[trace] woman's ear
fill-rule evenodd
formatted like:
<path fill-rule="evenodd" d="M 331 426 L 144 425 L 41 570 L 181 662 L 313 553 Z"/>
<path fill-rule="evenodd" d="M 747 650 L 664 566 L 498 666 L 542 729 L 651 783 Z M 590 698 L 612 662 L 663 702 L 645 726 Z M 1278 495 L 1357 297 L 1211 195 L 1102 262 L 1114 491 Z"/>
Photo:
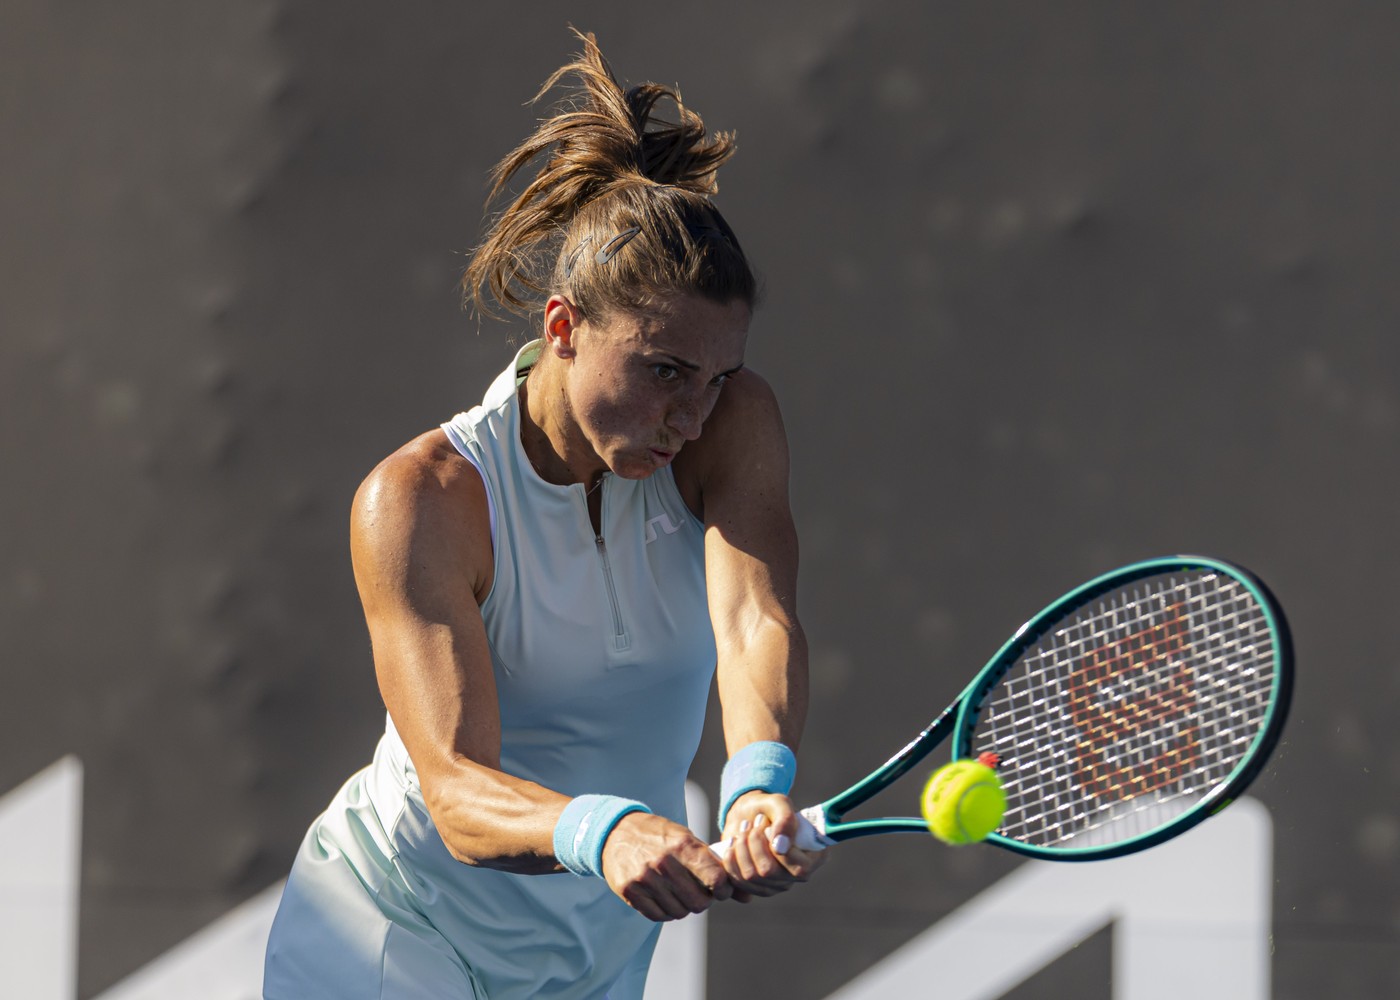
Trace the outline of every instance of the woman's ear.
<path fill-rule="evenodd" d="M 566 297 L 557 294 L 551 296 L 546 303 L 544 315 L 544 337 L 548 349 L 558 357 L 572 359 L 576 353 L 574 338 L 581 321 L 581 316 L 576 306 Z"/>

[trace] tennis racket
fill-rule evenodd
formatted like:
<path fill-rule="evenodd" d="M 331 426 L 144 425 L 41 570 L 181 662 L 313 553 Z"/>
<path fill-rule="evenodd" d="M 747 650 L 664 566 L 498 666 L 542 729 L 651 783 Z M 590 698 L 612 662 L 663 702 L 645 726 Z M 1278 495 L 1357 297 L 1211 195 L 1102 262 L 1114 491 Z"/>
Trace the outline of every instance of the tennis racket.
<path fill-rule="evenodd" d="M 1092 580 L 1063 596 L 1020 627 L 950 706 L 884 765 L 837 795 L 804 811 L 796 846 L 813 849 L 866 835 L 929 831 L 919 816 L 845 820 L 846 814 L 908 772 L 951 735 L 953 760 L 995 753 L 1008 804 L 1001 824 L 986 843 L 1047 860 L 1084 861 L 1133 853 L 1178 835 L 1228 805 L 1259 773 L 1283 728 L 1292 688 L 1292 647 L 1282 609 L 1261 581 L 1241 567 L 1206 557 L 1181 556 L 1134 563 Z"/>

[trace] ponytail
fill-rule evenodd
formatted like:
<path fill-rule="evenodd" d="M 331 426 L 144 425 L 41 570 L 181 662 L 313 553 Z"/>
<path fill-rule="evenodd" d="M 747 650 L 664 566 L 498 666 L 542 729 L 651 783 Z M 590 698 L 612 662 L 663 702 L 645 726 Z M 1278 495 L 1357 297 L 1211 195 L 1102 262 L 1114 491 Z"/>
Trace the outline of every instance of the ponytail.
<path fill-rule="evenodd" d="M 540 310 L 549 293 L 566 292 L 586 316 L 614 309 L 636 309 L 677 294 L 697 294 L 717 302 L 757 302 L 757 282 L 733 233 L 709 198 L 718 191 L 716 173 L 736 150 L 732 133 L 708 135 L 701 117 L 684 106 L 677 90 L 652 83 L 621 89 L 591 34 L 577 34 L 584 44 L 584 52 L 552 74 L 535 98 L 536 102 L 571 76 L 576 81 L 569 100 L 494 168 L 488 207 L 502 195 L 508 183 L 532 163 L 544 159 L 533 179 L 494 219 L 462 278 L 466 301 L 482 314 L 493 314 L 487 297 L 505 309 L 525 316 Z M 657 116 L 657 106 L 667 100 L 676 106 L 675 122 Z"/>

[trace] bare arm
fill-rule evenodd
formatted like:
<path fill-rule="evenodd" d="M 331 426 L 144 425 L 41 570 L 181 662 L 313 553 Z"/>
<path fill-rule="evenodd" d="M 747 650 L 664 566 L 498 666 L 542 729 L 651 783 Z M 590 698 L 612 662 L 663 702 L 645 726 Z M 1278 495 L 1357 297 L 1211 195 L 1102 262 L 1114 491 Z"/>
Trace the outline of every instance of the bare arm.
<path fill-rule="evenodd" d="M 788 498 L 789 453 L 782 419 L 772 391 L 758 375 L 746 370 L 732 379 L 704 431 L 705 455 L 701 466 L 708 595 L 717 646 L 717 678 L 727 749 L 731 755 L 754 741 L 775 740 L 796 749 L 805 723 L 808 696 L 807 643 L 797 615 L 798 545 Z M 764 895 L 806 878 L 821 862 L 821 855 L 797 851 L 780 856 L 771 851 L 771 836 L 796 834 L 796 818 L 787 796 L 750 792 L 737 800 L 728 815 L 724 836 L 736 840 L 727 868 L 750 889 Z"/>
<path fill-rule="evenodd" d="M 382 463 L 361 486 L 352 509 L 352 561 L 372 641 L 377 678 L 384 701 L 417 769 L 426 802 L 448 850 L 464 863 L 527 873 L 555 871 L 551 829 L 569 799 L 535 784 L 499 771 L 500 727 L 496 688 L 478 602 L 489 583 L 492 559 L 484 487 L 475 469 L 450 450 L 444 435 L 429 435 L 415 441 Z"/>
<path fill-rule="evenodd" d="M 485 488 L 478 474 L 438 431 L 420 437 L 382 463 L 363 484 L 353 504 L 351 538 L 354 569 L 371 636 L 377 676 L 386 707 L 415 765 L 429 811 L 448 851 L 462 863 L 524 874 L 542 874 L 561 870 L 553 854 L 553 829 L 570 798 L 500 770 L 500 714 L 489 651 L 479 607 L 492 577 L 492 556 Z M 707 850 L 682 827 L 661 817 L 636 812 L 622 818 L 604 846 L 604 875 L 615 892 L 650 919 L 668 919 L 699 911 L 730 893 L 726 877 Z"/>
<path fill-rule="evenodd" d="M 706 527 L 706 560 L 709 604 L 717 642 L 717 674 L 727 749 L 731 754 L 754 740 L 778 740 L 796 749 L 805 721 L 807 705 L 807 645 L 797 614 L 797 537 L 789 506 L 788 489 L 789 460 L 785 431 L 772 390 L 756 375 L 747 371 L 734 378 L 705 431 L 714 458 L 708 465 L 702 489 Z"/>

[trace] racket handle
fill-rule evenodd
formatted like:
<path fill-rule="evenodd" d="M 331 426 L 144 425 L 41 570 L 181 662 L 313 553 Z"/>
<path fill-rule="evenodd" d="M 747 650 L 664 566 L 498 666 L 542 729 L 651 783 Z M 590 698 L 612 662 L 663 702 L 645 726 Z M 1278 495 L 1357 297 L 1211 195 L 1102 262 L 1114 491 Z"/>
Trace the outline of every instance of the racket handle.
<path fill-rule="evenodd" d="M 823 834 L 807 816 L 821 808 L 814 806 L 797 814 L 798 829 L 791 845 L 806 851 L 822 851 L 836 842 Z M 727 855 L 732 844 L 732 838 L 727 838 L 709 846 L 720 857 Z"/>

